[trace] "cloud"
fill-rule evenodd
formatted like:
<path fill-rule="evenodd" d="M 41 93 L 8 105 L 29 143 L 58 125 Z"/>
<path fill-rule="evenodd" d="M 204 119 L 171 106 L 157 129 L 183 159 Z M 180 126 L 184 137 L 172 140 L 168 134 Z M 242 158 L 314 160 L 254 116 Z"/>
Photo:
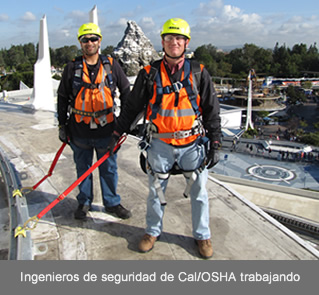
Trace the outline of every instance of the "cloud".
<path fill-rule="evenodd" d="M 88 18 L 87 14 L 88 16 L 87 12 L 79 11 L 81 10 L 74 10 L 72 11 L 66 15 L 65 19 L 68 20 L 72 23 L 76 25 L 77 26 L 81 26 L 79 25 L 83 24 L 83 19 L 87 19 Z"/>
<path fill-rule="evenodd" d="M 265 28 L 261 16 L 255 13 L 249 14 L 244 13 L 240 8 L 230 5 L 224 5 L 222 0 L 213 0 L 205 4 L 200 4 L 199 9 L 195 11 L 197 18 L 197 23 L 192 28 L 192 41 L 196 47 L 203 44 L 224 45 L 228 46 L 232 45 L 248 43 L 259 38 L 260 34 L 265 34 Z"/>
<path fill-rule="evenodd" d="M 201 2 L 199 5 L 199 6 L 194 12 L 195 14 L 203 16 L 216 16 L 220 10 L 224 6 L 223 2 L 225 1 L 221 0 L 213 0 L 206 3 Z"/>
<path fill-rule="evenodd" d="M 154 28 L 156 30 L 157 27 L 152 17 L 143 17 L 138 23 L 138 24 L 146 35 L 151 34 L 154 32 Z"/>
<path fill-rule="evenodd" d="M 178 2 L 174 5 L 181 7 L 179 11 L 180 17 L 185 18 L 191 26 L 191 38 L 190 48 L 194 49 L 205 44 L 211 44 L 217 47 L 231 46 L 238 47 L 248 43 L 253 43 L 261 47 L 273 48 L 276 43 L 292 46 L 298 43 L 314 44 L 318 40 L 319 22 L 319 16 L 312 12 L 307 15 L 298 12 L 293 15 L 288 15 L 289 11 L 277 9 L 273 12 L 249 13 L 241 8 L 241 1 L 233 1 L 234 5 L 230 5 L 224 0 L 203 0 L 195 4 L 196 8 L 192 10 Z M 99 9 L 99 24 L 103 33 L 102 47 L 109 45 L 116 46 L 123 36 L 129 20 L 135 20 L 145 34 L 151 41 L 155 47 L 160 46 L 160 31 L 164 22 L 171 16 L 172 11 L 162 7 L 152 7 L 152 11 L 146 12 L 148 8 L 137 5 L 128 12 L 115 13 L 109 6 L 104 11 Z M 78 28 L 82 25 L 83 21 L 88 20 L 88 12 L 78 8 L 68 13 L 58 7 L 53 7 L 54 12 L 59 16 L 54 19 L 48 17 L 48 26 L 50 37 L 50 46 L 57 47 L 77 43 L 76 37 Z M 26 22 L 32 23 L 38 31 L 38 24 L 33 21 L 37 19 L 32 12 L 27 12 L 12 25 L 17 27 L 20 39 L 14 42 L 23 42 L 20 37 L 25 37 L 26 43 L 30 40 L 29 36 L 25 36 L 25 30 Z M 0 14 L 0 21 L 3 28 L 10 19 L 5 13 Z M 6 41 L 5 46 L 10 43 Z"/>
<path fill-rule="evenodd" d="M 195 48 L 204 44 L 211 44 L 215 46 L 235 46 L 242 45 L 246 43 L 253 43 L 259 46 L 271 48 L 279 41 L 288 45 L 286 46 L 292 46 L 298 43 L 304 43 L 313 44 L 318 38 L 319 23 L 318 16 L 313 15 L 306 18 L 299 15 L 294 15 L 289 18 L 283 13 L 278 13 L 271 15 L 261 15 L 257 13 L 246 13 L 238 7 L 231 5 L 226 5 L 223 0 L 212 0 L 208 2 L 199 4 L 198 8 L 193 11 L 195 19 L 191 27 L 192 40 L 190 45 Z"/>
<path fill-rule="evenodd" d="M 84 23 L 83 19 L 88 21 L 88 13 L 78 10 L 74 10 L 64 15 L 64 21 L 57 25 L 56 26 L 48 27 L 49 31 L 50 46 L 53 48 L 57 48 L 65 46 L 78 45 L 77 38 L 77 34 L 79 27 Z"/>
<path fill-rule="evenodd" d="M 102 44 L 102 48 L 103 48 L 108 45 L 117 46 L 117 45 L 123 37 L 127 24 L 128 19 L 122 17 L 117 20 L 118 21 L 108 23 L 107 25 L 100 25 L 103 37 Z"/>
<path fill-rule="evenodd" d="M 9 20 L 9 16 L 6 14 L 0 14 L 0 22 L 3 22 Z"/>
<path fill-rule="evenodd" d="M 30 13 L 29 11 L 25 13 L 21 18 L 22 21 L 29 22 L 35 21 L 36 19 L 35 15 L 31 12 Z"/>

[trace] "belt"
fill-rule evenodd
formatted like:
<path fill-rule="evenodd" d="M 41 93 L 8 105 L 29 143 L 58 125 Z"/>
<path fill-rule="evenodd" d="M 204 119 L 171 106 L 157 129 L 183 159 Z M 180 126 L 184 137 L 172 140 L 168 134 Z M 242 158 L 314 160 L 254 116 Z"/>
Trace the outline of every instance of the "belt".
<path fill-rule="evenodd" d="M 194 135 L 201 134 L 201 131 L 199 127 L 197 126 L 189 130 L 172 132 L 170 133 L 158 133 L 152 132 L 152 137 L 154 138 L 158 138 L 177 139 L 183 139 Z"/>
<path fill-rule="evenodd" d="M 72 107 L 70 109 L 70 114 L 75 113 L 73 114 L 78 114 L 78 115 L 90 117 L 97 118 L 101 117 L 102 115 L 106 115 L 112 112 L 113 111 L 112 108 L 107 109 L 99 111 L 93 112 L 89 112 L 76 109 Z"/>

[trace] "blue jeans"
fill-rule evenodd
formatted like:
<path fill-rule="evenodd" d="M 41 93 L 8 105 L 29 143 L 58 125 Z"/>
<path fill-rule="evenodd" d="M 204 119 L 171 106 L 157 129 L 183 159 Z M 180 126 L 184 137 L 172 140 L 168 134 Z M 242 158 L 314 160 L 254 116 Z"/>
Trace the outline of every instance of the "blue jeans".
<path fill-rule="evenodd" d="M 154 172 L 161 173 L 165 173 L 169 171 L 175 162 L 177 163 L 180 168 L 186 171 L 190 171 L 198 169 L 204 161 L 206 154 L 204 146 L 200 144 L 195 143 L 187 147 L 179 148 L 169 145 L 158 139 L 153 139 L 150 146 L 147 151 L 148 161 Z M 192 221 L 193 235 L 196 240 L 202 240 L 209 239 L 211 235 L 209 225 L 209 204 L 206 186 L 208 175 L 208 171 L 205 167 L 202 172 L 197 171 L 197 177 L 190 190 L 191 202 Z M 154 183 L 155 179 L 153 175 L 148 170 L 149 186 L 149 193 L 147 203 L 146 225 L 147 223 L 146 233 L 147 233 L 153 236 L 158 236 L 161 234 L 163 225 L 162 218 L 163 220 L 165 206 L 162 206 L 158 197 Z M 159 179 L 164 194 L 168 183 L 168 179 L 163 180 Z"/>
<path fill-rule="evenodd" d="M 92 165 L 94 151 L 96 151 L 98 161 L 107 152 L 106 148 L 111 140 L 111 136 L 103 138 L 95 139 L 73 138 L 70 144 L 74 154 L 73 155 L 76 166 L 77 176 L 78 178 L 86 172 Z M 113 156 L 109 157 L 98 167 L 103 203 L 104 207 L 111 207 L 120 204 L 120 197 L 117 193 L 118 174 L 117 173 L 117 156 L 115 153 Z M 93 176 L 92 173 L 84 179 L 79 185 L 79 193 L 77 196 L 78 203 L 84 205 L 90 205 L 93 201 Z"/>

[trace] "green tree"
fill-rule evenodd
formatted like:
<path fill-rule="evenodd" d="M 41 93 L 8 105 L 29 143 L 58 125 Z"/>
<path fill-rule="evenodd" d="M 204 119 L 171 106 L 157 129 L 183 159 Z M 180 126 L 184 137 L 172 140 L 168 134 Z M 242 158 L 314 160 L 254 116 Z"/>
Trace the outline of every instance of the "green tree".
<path fill-rule="evenodd" d="M 7 52 L 6 59 L 5 61 L 7 66 L 11 69 L 15 69 L 18 64 L 26 62 L 25 61 L 25 60 L 23 48 L 20 44 L 19 46 L 12 46 Z"/>
<path fill-rule="evenodd" d="M 278 77 L 290 77 L 289 65 L 290 61 L 290 55 L 288 50 L 285 45 L 284 45 L 280 47 L 279 46 L 277 42 L 276 45 L 273 51 L 273 61 L 275 65 L 277 65 L 275 69 L 275 73 L 273 70 L 273 74 L 277 76 Z"/>
<path fill-rule="evenodd" d="M 289 85 L 287 89 L 287 100 L 290 105 L 296 105 L 301 102 L 305 102 L 306 101 L 306 97 L 303 91 L 296 89 L 296 87 Z"/>
<path fill-rule="evenodd" d="M 29 43 L 23 46 L 24 56 L 28 63 L 30 63 L 32 66 L 35 63 L 37 58 L 36 53 L 36 48 L 34 44 L 33 43 Z"/>
<path fill-rule="evenodd" d="M 61 48 L 56 49 L 51 51 L 51 64 L 56 66 L 63 67 L 70 61 L 72 61 L 76 56 L 81 55 L 81 52 L 77 46 L 73 45 L 71 46 L 65 46 Z"/>
<path fill-rule="evenodd" d="M 224 53 L 219 51 L 216 47 L 210 44 L 206 45 L 204 45 L 197 48 L 194 53 L 196 58 L 200 63 L 204 64 L 211 76 L 219 76 L 223 77 L 230 76 L 231 74 L 231 70 L 232 66 L 228 63 L 225 61 L 225 57 Z"/>
<path fill-rule="evenodd" d="M 273 61 L 272 55 L 272 51 L 261 48 L 253 44 L 245 44 L 243 48 L 238 48 L 231 51 L 226 57 L 227 63 L 232 65 L 232 74 L 241 74 L 243 79 L 248 73 L 250 69 L 255 69 L 257 75 L 259 74 L 268 75 L 271 68 L 271 65 Z"/>
<path fill-rule="evenodd" d="M 108 46 L 102 50 L 101 53 L 104 55 L 112 55 L 113 51 L 114 51 L 114 47 L 112 46 Z"/>

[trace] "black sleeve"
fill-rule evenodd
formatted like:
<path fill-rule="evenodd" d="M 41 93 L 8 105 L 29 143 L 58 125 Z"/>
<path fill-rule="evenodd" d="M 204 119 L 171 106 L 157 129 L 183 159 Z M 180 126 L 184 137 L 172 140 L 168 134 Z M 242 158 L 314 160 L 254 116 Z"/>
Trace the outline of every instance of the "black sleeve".
<path fill-rule="evenodd" d="M 58 119 L 59 125 L 64 125 L 67 123 L 68 115 L 68 106 L 72 97 L 72 80 L 73 66 L 73 62 L 69 62 L 64 69 L 57 93 L 58 94 L 57 105 L 57 109 Z"/>
<path fill-rule="evenodd" d="M 129 131 L 131 125 L 138 116 L 143 111 L 148 99 L 149 95 L 150 95 L 148 91 L 145 77 L 147 76 L 146 72 L 143 68 L 139 73 L 136 79 L 132 90 L 128 99 L 121 112 L 116 124 L 115 130 L 121 134 Z"/>
<path fill-rule="evenodd" d="M 117 88 L 119 89 L 120 95 L 121 106 L 124 106 L 129 96 L 130 92 L 130 83 L 128 79 L 120 65 L 114 58 L 113 60 L 113 76 L 114 82 Z"/>
<path fill-rule="evenodd" d="M 215 89 L 213 85 L 212 80 L 206 68 L 203 68 L 201 77 L 200 90 L 200 98 L 201 96 L 200 105 L 202 110 L 203 122 L 205 128 L 207 133 L 207 137 L 208 137 L 213 141 L 217 141 L 221 142 L 221 127 L 220 108 L 219 103 Z"/>

